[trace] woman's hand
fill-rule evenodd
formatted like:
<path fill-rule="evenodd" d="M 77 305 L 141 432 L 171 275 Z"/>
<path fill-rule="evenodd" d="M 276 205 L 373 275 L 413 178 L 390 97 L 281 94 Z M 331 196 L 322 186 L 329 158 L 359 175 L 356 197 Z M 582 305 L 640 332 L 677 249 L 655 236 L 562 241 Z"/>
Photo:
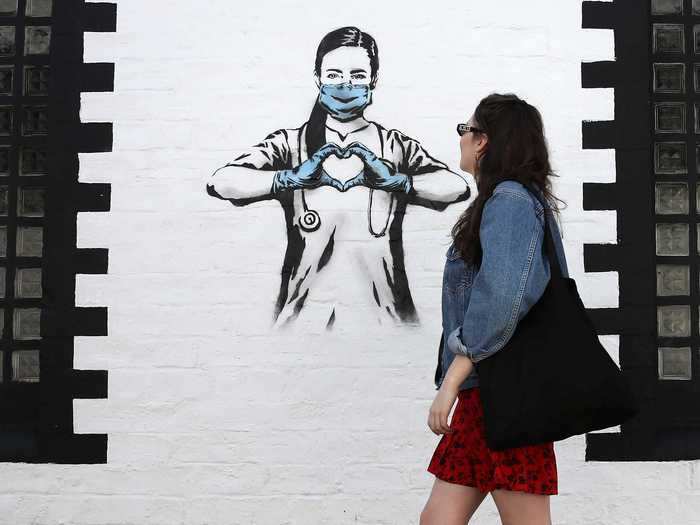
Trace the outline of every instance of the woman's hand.
<path fill-rule="evenodd" d="M 281 190 L 290 189 L 312 189 L 321 186 L 331 186 L 340 191 L 344 191 L 343 187 L 343 183 L 332 177 L 322 168 L 323 162 L 329 157 L 334 154 L 339 157 L 343 158 L 343 150 L 336 144 L 331 142 L 324 145 L 317 150 L 313 155 L 293 169 L 285 170 L 281 170 L 274 175 L 271 193 L 276 193 Z"/>
<path fill-rule="evenodd" d="M 344 159 L 356 154 L 364 163 L 364 169 L 361 173 L 345 182 L 342 191 L 346 191 L 357 185 L 363 185 L 373 189 L 378 189 L 393 192 L 401 192 L 408 193 L 412 187 L 412 182 L 408 176 L 403 174 L 399 174 L 393 166 L 388 161 L 379 158 L 363 144 L 359 142 L 353 142 L 345 148 L 343 155 Z"/>
<path fill-rule="evenodd" d="M 455 432 L 448 424 L 448 418 L 459 392 L 458 386 L 451 386 L 451 384 L 443 381 L 429 410 L 428 425 L 435 435 Z"/>

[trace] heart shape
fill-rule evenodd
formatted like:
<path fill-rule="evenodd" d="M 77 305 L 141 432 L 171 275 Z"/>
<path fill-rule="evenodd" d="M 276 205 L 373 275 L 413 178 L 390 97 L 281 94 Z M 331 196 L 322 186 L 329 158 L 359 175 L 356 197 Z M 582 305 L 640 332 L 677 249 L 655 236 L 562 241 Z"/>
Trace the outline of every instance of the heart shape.
<path fill-rule="evenodd" d="M 350 151 L 343 147 L 339 152 L 335 152 L 323 161 L 322 166 L 329 179 L 340 185 L 339 191 L 343 192 L 347 190 L 346 183 L 360 174 L 364 172 L 365 167 L 364 163 L 357 153 Z"/>

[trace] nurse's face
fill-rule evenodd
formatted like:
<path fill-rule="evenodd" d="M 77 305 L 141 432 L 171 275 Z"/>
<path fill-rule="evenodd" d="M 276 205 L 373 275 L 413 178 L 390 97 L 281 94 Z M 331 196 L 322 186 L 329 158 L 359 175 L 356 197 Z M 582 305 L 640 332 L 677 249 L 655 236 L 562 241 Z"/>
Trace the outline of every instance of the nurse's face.
<path fill-rule="evenodd" d="M 342 46 L 325 54 L 322 60 L 320 77 L 315 75 L 316 84 L 320 87 L 320 84 L 331 84 L 350 83 L 355 85 L 366 84 L 370 84 L 371 80 L 371 70 L 369 57 L 365 49 L 361 47 L 351 46 Z"/>

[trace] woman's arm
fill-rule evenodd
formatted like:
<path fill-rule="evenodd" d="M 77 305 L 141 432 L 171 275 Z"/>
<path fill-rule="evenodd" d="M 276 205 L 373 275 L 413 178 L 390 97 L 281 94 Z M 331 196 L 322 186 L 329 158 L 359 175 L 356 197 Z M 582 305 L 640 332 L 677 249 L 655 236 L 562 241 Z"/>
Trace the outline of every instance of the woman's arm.
<path fill-rule="evenodd" d="M 252 199 L 260 200 L 272 196 L 271 189 L 273 178 L 277 171 L 260 170 L 256 168 L 249 168 L 234 164 L 226 164 L 215 171 L 211 176 L 212 180 L 207 183 L 207 193 L 217 198 L 229 200 L 235 205 L 247 204 Z"/>
<path fill-rule="evenodd" d="M 291 155 L 288 140 L 288 133 L 284 128 L 270 134 L 261 142 L 249 148 L 235 159 L 214 171 L 206 185 L 206 190 L 209 195 L 222 199 L 229 200 L 233 204 L 239 206 L 262 200 L 271 198 L 273 179 L 278 171 L 291 168 Z"/>
<path fill-rule="evenodd" d="M 444 377 L 440 388 L 447 388 L 453 390 L 458 390 L 459 387 L 471 373 L 474 367 L 474 365 L 470 358 L 465 355 L 457 354 L 452 361 Z"/>
<path fill-rule="evenodd" d="M 412 181 L 415 192 L 414 197 L 420 205 L 428 207 L 444 209 L 448 204 L 468 200 L 471 195 L 471 190 L 466 180 L 463 176 L 448 169 L 440 169 L 425 175 L 413 176 Z"/>
<path fill-rule="evenodd" d="M 494 193 L 484 204 L 480 229 L 480 236 L 483 254 L 481 264 L 472 284 L 470 299 L 462 324 L 448 336 L 447 346 L 453 353 L 465 355 L 475 364 L 500 350 L 512 336 L 518 321 L 527 312 L 520 312 L 524 291 L 530 275 L 534 253 L 540 244 L 543 230 L 531 201 L 527 196 L 510 191 L 500 191 Z"/>
<path fill-rule="evenodd" d="M 411 176 L 413 189 L 410 199 L 410 203 L 442 211 L 451 203 L 468 200 L 471 195 L 471 189 L 465 177 L 449 169 L 446 164 L 432 157 L 418 141 L 396 130 L 391 130 L 389 134 L 392 151 L 395 151 L 396 169 L 399 173 Z"/>

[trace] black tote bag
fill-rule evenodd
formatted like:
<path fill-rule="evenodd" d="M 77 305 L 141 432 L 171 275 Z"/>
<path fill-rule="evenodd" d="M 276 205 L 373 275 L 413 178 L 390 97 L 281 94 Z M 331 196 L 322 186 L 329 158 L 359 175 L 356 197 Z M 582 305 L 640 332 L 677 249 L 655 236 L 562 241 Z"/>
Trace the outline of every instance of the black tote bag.
<path fill-rule="evenodd" d="M 637 414 L 639 405 L 626 378 L 600 342 L 594 326 L 579 295 L 574 279 L 563 277 L 546 216 L 547 208 L 538 194 L 530 188 L 545 208 L 545 220 L 543 249 L 549 261 L 551 277 L 542 296 L 518 323 L 512 336 L 502 349 L 475 364 L 483 408 L 486 440 L 489 449 L 498 450 L 561 440 L 576 435 L 617 425 Z"/>

